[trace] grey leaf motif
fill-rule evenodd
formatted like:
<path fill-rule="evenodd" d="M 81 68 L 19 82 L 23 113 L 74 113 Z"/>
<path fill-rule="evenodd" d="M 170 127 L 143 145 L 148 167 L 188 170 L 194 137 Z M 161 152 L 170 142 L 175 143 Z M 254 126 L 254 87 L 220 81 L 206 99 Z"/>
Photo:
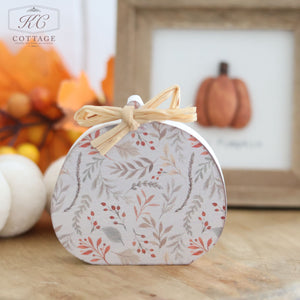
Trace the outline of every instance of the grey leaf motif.
<path fill-rule="evenodd" d="M 160 156 L 160 157 L 164 162 L 162 166 L 169 167 L 170 169 L 168 172 L 169 175 L 174 175 L 179 174 L 177 175 L 182 175 L 180 168 L 178 168 L 178 167 L 175 160 L 173 155 L 170 151 L 169 148 L 169 144 L 166 143 L 163 150 L 163 155 Z"/>
<path fill-rule="evenodd" d="M 69 188 L 71 186 L 67 185 L 64 186 L 64 183 L 62 179 L 59 179 L 55 187 L 55 189 L 53 193 L 52 198 L 51 212 L 53 213 L 59 210 L 64 203 L 66 196 L 66 192 Z"/>
<path fill-rule="evenodd" d="M 101 167 L 101 165 L 103 162 L 104 158 L 100 157 L 101 158 L 95 157 L 93 157 L 92 160 L 93 161 L 86 164 L 86 169 L 83 170 L 83 181 L 84 183 L 87 179 L 91 179 L 92 178 L 92 174 Z"/>
<path fill-rule="evenodd" d="M 169 239 L 170 243 L 166 246 L 171 250 L 171 254 L 173 254 L 174 255 L 176 260 L 179 259 L 183 258 L 184 250 L 186 247 L 184 243 L 184 235 L 182 232 L 181 234 L 177 234 L 170 237 Z"/>
<path fill-rule="evenodd" d="M 154 219 L 154 217 L 153 219 L 150 215 L 150 219 L 153 227 L 156 227 L 156 223 Z"/>
<path fill-rule="evenodd" d="M 164 246 L 166 244 L 167 238 L 166 236 L 165 238 L 163 238 L 160 244 L 160 248 Z"/>
<path fill-rule="evenodd" d="M 117 253 L 114 254 L 118 255 L 122 264 L 138 264 L 140 260 L 140 258 L 135 254 L 133 249 L 127 249 L 121 252 Z"/>
<path fill-rule="evenodd" d="M 72 201 L 70 205 L 68 205 L 68 207 L 64 209 L 64 212 L 66 212 L 70 210 L 73 207 L 77 200 L 78 196 L 80 192 L 81 186 L 80 169 L 80 167 L 82 159 L 82 153 L 80 152 L 77 159 L 76 166 L 76 179 L 77 183 L 76 192 Z"/>
<path fill-rule="evenodd" d="M 81 229 L 80 223 L 82 215 L 90 206 L 90 204 L 92 201 L 92 200 L 89 195 L 83 195 L 81 200 L 80 204 L 74 212 L 74 215 L 72 219 L 72 226 L 76 232 L 76 233 L 80 235 L 82 234 Z"/>
<path fill-rule="evenodd" d="M 131 156 L 135 156 L 139 155 L 139 150 L 135 147 L 133 145 L 131 141 L 127 141 L 127 142 L 120 144 L 119 143 L 114 147 L 118 152 L 121 157 L 126 159 Z"/>
<path fill-rule="evenodd" d="M 199 179 L 203 179 L 206 172 L 210 170 L 213 164 L 213 161 L 211 157 L 205 157 L 205 162 L 199 164 L 198 167 L 198 168 L 195 173 L 195 177 L 194 182 L 196 183 Z"/>
<path fill-rule="evenodd" d="M 101 164 L 100 167 L 98 169 L 98 174 L 94 176 L 94 179 L 92 183 L 92 189 L 98 189 L 98 197 L 100 197 L 104 195 L 109 199 L 113 198 L 117 200 L 119 200 L 120 196 L 121 196 L 121 192 L 117 191 L 115 186 L 111 185 L 109 180 L 103 177 L 102 171 Z"/>
<path fill-rule="evenodd" d="M 212 228 L 212 230 L 215 234 L 218 238 L 221 234 L 223 230 L 223 228 L 221 227 L 214 227 L 216 228 Z"/>
<path fill-rule="evenodd" d="M 173 127 L 173 128 L 168 129 L 168 134 L 166 138 L 169 140 L 170 144 L 172 144 L 176 154 L 178 155 L 178 159 L 182 161 L 184 157 L 184 156 L 183 152 L 186 139 L 186 134 L 184 131 L 180 130 L 177 128 Z"/>
<path fill-rule="evenodd" d="M 216 192 L 220 195 L 222 194 L 223 188 L 223 184 L 221 180 L 216 176 L 215 177 L 214 166 L 214 162 L 211 157 L 207 157 L 205 158 L 205 162 L 198 165 L 198 169 L 195 173 L 195 178 L 194 182 L 196 183 L 199 179 L 203 180 L 203 186 L 205 190 L 208 189 L 210 190 L 209 197 L 212 197 Z"/>
<path fill-rule="evenodd" d="M 166 193 L 162 193 L 162 197 L 164 198 L 161 215 L 162 216 L 168 212 L 169 212 L 174 208 L 177 198 L 177 197 L 176 193 L 181 189 L 182 185 L 179 185 L 177 186 L 176 187 L 174 178 L 173 177 L 170 184 L 168 181 L 166 189 Z"/>
<path fill-rule="evenodd" d="M 160 140 L 166 135 L 167 131 L 167 129 L 163 127 L 165 126 L 162 124 L 157 122 L 154 122 L 153 121 L 152 126 L 154 130 L 150 134 L 151 136 L 157 138 L 159 140 Z"/>
<path fill-rule="evenodd" d="M 168 227 L 164 230 L 163 234 L 165 234 L 171 231 L 171 230 L 173 226 L 174 225 L 172 225 Z"/>
<path fill-rule="evenodd" d="M 131 187 L 130 190 L 136 190 L 141 187 L 147 187 L 151 188 L 162 189 L 162 186 L 155 182 L 145 180 L 143 181 L 133 182 Z"/>
<path fill-rule="evenodd" d="M 196 195 L 193 200 L 190 206 L 187 211 L 183 220 L 184 221 L 183 226 L 185 229 L 188 235 L 192 235 L 192 225 L 191 227 L 192 219 L 193 215 L 202 207 L 203 200 L 201 196 L 200 195 Z"/>
<path fill-rule="evenodd" d="M 135 160 L 130 163 L 130 162 L 121 163 L 121 162 L 113 164 L 114 165 L 109 165 L 109 168 L 112 170 L 110 174 L 113 175 L 117 175 L 121 177 L 125 176 L 126 180 L 127 179 L 131 178 L 137 174 L 139 179 L 143 177 L 146 173 L 147 172 L 151 172 L 153 168 L 153 162 L 147 158 L 141 156 L 140 160 Z"/>
<path fill-rule="evenodd" d="M 188 200 L 189 200 L 193 185 L 192 170 L 193 165 L 194 161 L 194 157 L 195 153 L 193 152 L 191 155 L 189 163 L 188 174 L 188 178 L 189 182 L 188 191 L 187 195 L 183 203 L 182 204 L 175 212 L 177 212 L 183 209 L 188 202 Z"/>
<path fill-rule="evenodd" d="M 152 163 L 152 161 L 145 157 L 143 157 L 140 159 L 150 164 Z"/>
<path fill-rule="evenodd" d="M 122 243 L 124 245 L 121 234 L 118 229 L 117 229 L 113 227 L 105 227 L 102 229 L 109 240 L 116 243 Z"/>

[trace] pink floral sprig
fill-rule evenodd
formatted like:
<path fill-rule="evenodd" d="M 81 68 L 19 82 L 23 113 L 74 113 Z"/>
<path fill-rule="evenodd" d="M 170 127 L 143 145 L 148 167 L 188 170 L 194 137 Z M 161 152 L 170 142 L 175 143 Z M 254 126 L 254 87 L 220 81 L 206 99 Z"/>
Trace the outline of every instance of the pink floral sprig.
<path fill-rule="evenodd" d="M 109 206 L 106 202 L 101 202 L 101 204 L 104 208 L 103 207 L 103 211 L 108 211 L 112 214 L 109 217 L 109 219 L 113 220 L 113 224 L 116 225 L 120 225 L 124 227 L 124 229 L 126 229 L 125 220 L 126 215 L 125 211 L 121 212 L 121 207 L 118 205 L 113 205 Z"/>
<path fill-rule="evenodd" d="M 154 143 L 153 140 L 147 141 L 147 139 L 142 136 L 148 136 L 148 133 L 146 132 L 142 132 L 142 134 L 141 134 L 137 132 L 133 132 L 132 134 L 131 132 L 131 137 L 133 138 L 137 137 L 136 144 L 138 146 L 144 147 L 147 146 L 152 150 L 155 150 L 155 146 L 152 144 Z"/>
<path fill-rule="evenodd" d="M 89 239 L 79 239 L 79 244 L 78 248 L 81 249 L 81 254 L 84 255 L 92 255 L 93 258 L 89 261 L 92 262 L 96 262 L 102 260 L 107 264 L 109 264 L 109 263 L 106 259 L 106 255 L 109 251 L 110 250 L 110 246 L 103 243 L 102 247 L 101 248 L 102 240 L 101 238 L 98 239 L 96 245 L 95 245 L 90 237 L 87 238 Z"/>
<path fill-rule="evenodd" d="M 93 212 L 95 211 L 91 211 L 89 216 L 87 216 L 87 219 L 90 221 L 91 225 L 91 233 L 95 230 L 97 229 L 98 230 L 101 228 L 99 224 L 98 226 L 98 222 L 94 220 L 95 213 Z"/>
<path fill-rule="evenodd" d="M 193 148 L 201 148 L 202 146 L 203 152 L 199 155 L 208 155 L 209 153 L 205 148 L 202 143 L 198 142 L 200 141 L 193 136 L 191 134 L 190 137 L 188 140 L 191 141 L 192 147 Z"/>
<path fill-rule="evenodd" d="M 211 229 L 211 226 L 210 226 L 208 221 L 206 219 L 206 214 L 203 210 L 200 217 L 197 218 L 201 221 L 202 225 L 202 232 L 206 232 L 204 231 L 209 230 Z"/>
<path fill-rule="evenodd" d="M 149 196 L 148 198 L 143 190 L 141 190 L 142 196 L 143 194 L 144 201 L 142 201 L 140 196 L 141 195 L 137 194 L 138 205 L 140 206 L 134 206 L 134 210 L 136 218 L 136 222 L 138 220 L 140 216 L 144 214 L 149 214 L 144 210 L 148 207 L 152 207 L 159 206 L 159 204 L 151 203 L 150 203 L 153 199 L 155 195 L 153 195 Z"/>
<path fill-rule="evenodd" d="M 226 207 L 224 206 L 221 207 L 218 203 L 215 202 L 211 204 L 215 207 L 214 211 L 217 212 L 221 212 L 222 214 L 222 216 L 220 218 L 223 220 L 225 220 L 225 215 Z"/>
<path fill-rule="evenodd" d="M 164 171 L 164 170 L 163 168 L 159 168 L 159 170 L 155 173 L 156 174 L 152 176 L 151 179 L 154 180 L 154 179 L 159 180 L 161 176 L 166 174 L 169 172 Z"/>
<path fill-rule="evenodd" d="M 137 247 L 136 250 L 138 254 L 144 254 L 149 253 L 152 258 L 154 258 L 157 256 L 153 253 L 154 251 L 154 249 L 152 248 L 147 248 L 147 246 L 145 246 L 149 244 L 149 242 L 145 235 L 143 234 L 138 234 L 134 229 L 135 239 L 132 243 L 133 246 L 136 247 Z"/>
<path fill-rule="evenodd" d="M 83 148 L 92 147 L 91 145 L 91 141 L 95 138 L 99 137 L 100 133 L 100 130 L 97 130 L 94 135 L 94 137 L 93 138 L 92 134 L 89 134 L 80 141 L 79 147 Z M 90 152 L 87 154 L 91 155 L 99 153 L 99 152 L 94 149 L 96 148 L 92 148 Z"/>
<path fill-rule="evenodd" d="M 192 255 L 199 255 L 205 253 L 203 252 L 208 252 L 209 249 L 212 244 L 212 238 L 211 238 L 207 241 L 206 248 L 203 241 L 200 237 L 197 239 L 193 239 L 195 240 L 190 239 L 190 243 L 188 248 L 192 250 L 192 252 L 191 250 Z"/>

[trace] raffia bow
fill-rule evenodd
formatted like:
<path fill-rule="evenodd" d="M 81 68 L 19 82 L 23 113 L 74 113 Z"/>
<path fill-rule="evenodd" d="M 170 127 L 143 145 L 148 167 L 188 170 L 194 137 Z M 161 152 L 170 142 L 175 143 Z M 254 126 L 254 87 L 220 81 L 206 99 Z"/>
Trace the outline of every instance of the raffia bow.
<path fill-rule="evenodd" d="M 144 105 L 138 109 L 135 109 L 134 106 L 127 105 L 122 108 L 121 107 L 103 106 L 96 106 L 88 105 L 84 106 L 76 112 L 74 119 L 80 126 L 87 127 L 121 119 L 122 122 L 110 130 L 96 138 L 91 142 L 92 146 L 96 148 L 103 156 L 120 140 L 129 132 L 137 129 L 142 124 L 154 121 L 163 121 L 170 120 L 180 122 L 192 122 L 197 119 L 196 112 L 196 107 L 179 108 L 180 102 L 180 86 L 174 85 L 165 90 L 150 100 Z M 168 109 L 156 109 L 159 105 L 168 99 L 173 94 L 170 106 Z"/>

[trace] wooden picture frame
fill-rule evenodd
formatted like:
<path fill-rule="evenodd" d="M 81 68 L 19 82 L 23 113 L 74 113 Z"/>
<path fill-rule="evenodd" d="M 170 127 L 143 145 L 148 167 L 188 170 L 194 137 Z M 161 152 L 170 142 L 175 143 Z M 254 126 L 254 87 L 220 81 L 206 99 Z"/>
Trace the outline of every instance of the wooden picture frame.
<path fill-rule="evenodd" d="M 292 31 L 294 36 L 294 85 L 292 133 L 292 166 L 290 170 L 239 170 L 225 169 L 224 174 L 227 187 L 229 205 L 236 206 L 273 207 L 300 207 L 300 120 L 299 116 L 300 110 L 300 2 L 296 0 L 289 1 L 279 0 L 267 1 L 254 0 L 250 1 L 228 0 L 180 0 L 176 1 L 170 0 L 118 0 L 117 50 L 115 72 L 115 104 L 121 106 L 125 104 L 128 95 L 139 94 L 145 99 L 149 99 L 150 87 L 151 47 L 151 33 L 156 28 L 215 29 L 279 29 Z"/>

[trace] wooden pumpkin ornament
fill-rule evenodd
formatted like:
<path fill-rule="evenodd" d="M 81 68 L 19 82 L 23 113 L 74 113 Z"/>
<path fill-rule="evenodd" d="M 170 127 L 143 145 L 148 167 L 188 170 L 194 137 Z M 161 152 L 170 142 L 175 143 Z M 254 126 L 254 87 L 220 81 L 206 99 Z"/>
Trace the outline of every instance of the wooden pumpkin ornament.
<path fill-rule="evenodd" d="M 196 108 L 180 108 L 179 86 L 172 86 L 144 104 L 137 95 L 129 97 L 128 103 L 124 108 L 114 107 L 103 107 L 84 106 L 74 117 L 80 125 L 93 126 L 76 141 L 65 159 L 55 187 L 51 203 L 51 216 L 56 235 L 63 246 L 71 253 L 83 261 L 94 264 L 188 264 L 210 250 L 221 234 L 226 216 L 226 193 L 221 169 L 211 149 L 199 134 L 189 127 L 181 123 L 195 121 Z M 169 110 L 155 108 L 172 94 L 173 98 Z"/>
<path fill-rule="evenodd" d="M 232 79 L 228 77 L 228 64 L 223 61 L 220 65 L 219 76 L 215 78 L 210 77 L 204 80 L 200 86 L 196 98 L 196 105 L 197 109 L 198 123 L 203 126 L 231 127 L 236 128 L 243 128 L 249 123 L 251 116 L 251 106 L 248 91 L 245 83 L 240 79 Z"/>

